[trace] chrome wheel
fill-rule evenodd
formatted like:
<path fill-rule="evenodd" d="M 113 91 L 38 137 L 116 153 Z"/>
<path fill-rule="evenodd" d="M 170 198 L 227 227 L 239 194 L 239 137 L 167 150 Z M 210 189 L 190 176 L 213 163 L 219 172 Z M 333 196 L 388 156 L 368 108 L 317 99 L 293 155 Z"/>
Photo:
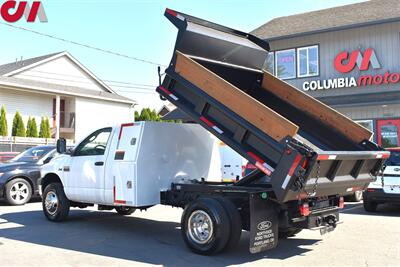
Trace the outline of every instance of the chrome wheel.
<path fill-rule="evenodd" d="M 30 190 L 27 184 L 22 182 L 16 182 L 15 185 L 14 183 L 10 189 L 10 190 L 9 194 L 16 204 L 22 204 L 28 201 Z"/>
<path fill-rule="evenodd" d="M 51 191 L 49 191 L 46 196 L 45 201 L 45 207 L 47 212 L 51 215 L 53 215 L 57 212 L 58 206 L 59 205 L 58 198 L 55 192 Z"/>
<path fill-rule="evenodd" d="M 190 216 L 188 222 L 188 227 L 187 227 L 189 234 L 190 238 L 195 242 L 199 244 L 206 244 L 212 238 L 213 234 L 213 223 L 211 218 L 205 211 L 201 210 L 195 210 Z"/>

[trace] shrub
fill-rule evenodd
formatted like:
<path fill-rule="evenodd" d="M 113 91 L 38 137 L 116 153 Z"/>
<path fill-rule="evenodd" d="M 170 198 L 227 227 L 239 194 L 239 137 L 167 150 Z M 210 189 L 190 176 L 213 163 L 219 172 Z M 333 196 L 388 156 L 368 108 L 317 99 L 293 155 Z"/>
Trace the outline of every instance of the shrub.
<path fill-rule="evenodd" d="M 41 119 L 39 134 L 39 137 L 42 138 L 50 138 L 51 136 L 51 132 L 50 125 L 48 117 L 44 118 L 43 116 Z"/>
<path fill-rule="evenodd" d="M 26 132 L 25 129 L 24 123 L 22 118 L 19 112 L 17 111 L 13 119 L 12 130 L 12 136 L 25 137 Z"/>
<path fill-rule="evenodd" d="M 38 137 L 38 133 L 36 121 L 34 117 L 33 118 L 29 117 L 27 125 L 26 136 L 29 137 Z"/>
<path fill-rule="evenodd" d="M 8 134 L 8 127 L 6 115 L 6 110 L 4 106 L 2 106 L 0 113 L 0 136 L 7 136 Z"/>

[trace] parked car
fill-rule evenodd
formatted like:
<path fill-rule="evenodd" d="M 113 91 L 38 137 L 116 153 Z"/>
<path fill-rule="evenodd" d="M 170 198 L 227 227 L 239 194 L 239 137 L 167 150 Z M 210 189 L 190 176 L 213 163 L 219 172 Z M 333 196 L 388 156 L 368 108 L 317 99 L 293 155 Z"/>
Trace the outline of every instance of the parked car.
<path fill-rule="evenodd" d="M 10 205 L 22 205 L 26 203 L 31 199 L 32 195 L 38 195 L 37 179 L 40 178 L 40 167 L 49 162 L 56 154 L 55 146 L 38 146 L 26 150 L 13 158 L 7 162 L 0 165 L 0 198 L 4 198 Z"/>
<path fill-rule="evenodd" d="M 374 182 L 370 184 L 368 188 L 364 191 L 363 195 L 364 203 L 364 209 L 369 212 L 375 212 L 377 208 L 378 204 L 391 203 L 400 203 L 400 148 L 395 148 L 391 149 L 387 149 L 391 151 L 391 155 L 386 162 L 386 167 L 384 170 L 382 175 Z"/>
<path fill-rule="evenodd" d="M 7 161 L 13 158 L 20 153 L 16 152 L 0 152 L 0 163 L 6 162 Z"/>

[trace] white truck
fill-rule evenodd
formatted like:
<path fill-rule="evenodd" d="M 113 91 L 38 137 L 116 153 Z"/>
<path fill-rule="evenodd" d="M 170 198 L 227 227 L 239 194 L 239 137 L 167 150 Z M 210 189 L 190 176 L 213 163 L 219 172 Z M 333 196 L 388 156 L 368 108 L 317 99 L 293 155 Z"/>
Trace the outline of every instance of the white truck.
<path fill-rule="evenodd" d="M 343 194 L 365 189 L 378 173 L 390 153 L 369 141 L 372 133 L 343 115 L 263 70 L 263 65 L 269 54 L 269 44 L 255 36 L 206 21 L 167 8 L 165 15 L 179 30 L 173 56 L 162 82 L 156 91 L 188 115 L 198 125 L 154 123 L 125 124 L 117 127 L 100 129 L 87 137 L 69 154 L 61 155 L 43 168 L 40 183 L 44 214 L 50 221 L 60 221 L 66 218 L 70 207 L 83 207 L 96 204 L 102 209 L 115 209 L 121 214 L 130 214 L 137 208 L 143 209 L 159 204 L 184 208 L 181 223 L 182 236 L 189 249 L 200 254 L 212 254 L 234 246 L 240 238 L 242 230 L 250 231 L 250 252 L 255 253 L 277 247 L 279 237 L 292 236 L 304 229 L 318 229 L 323 234 L 334 230 L 339 220 L 339 211 L 344 205 Z M 220 162 L 212 161 L 214 142 L 209 133 L 215 136 L 258 168 L 237 181 L 227 183 L 221 182 L 221 175 L 213 182 L 213 168 L 220 168 Z M 57 151 L 66 152 L 65 141 L 57 140 Z"/>

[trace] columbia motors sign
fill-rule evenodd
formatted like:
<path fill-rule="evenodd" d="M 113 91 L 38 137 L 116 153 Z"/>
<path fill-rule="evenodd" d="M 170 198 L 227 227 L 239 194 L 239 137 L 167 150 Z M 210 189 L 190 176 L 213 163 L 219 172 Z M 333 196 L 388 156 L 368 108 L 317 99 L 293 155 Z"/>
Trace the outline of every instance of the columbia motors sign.
<path fill-rule="evenodd" d="M 47 17 L 43 5 L 41 1 L 34 1 L 30 2 L 26 1 L 19 1 L 9 0 L 1 3 L 0 10 L 1 18 L 5 21 L 9 23 L 13 23 L 18 21 L 24 18 L 28 22 L 33 22 L 37 21 L 44 22 L 48 22 Z"/>
<path fill-rule="evenodd" d="M 400 80 L 400 73 L 391 73 L 388 71 L 380 73 L 373 75 L 368 74 L 359 76 L 341 77 L 331 79 L 323 80 L 307 81 L 303 83 L 303 90 L 307 91 L 312 90 L 330 89 L 341 88 L 358 87 L 374 85 L 391 84 L 398 83 Z M 380 69 L 381 65 L 373 48 L 369 48 L 363 51 L 357 50 L 350 52 L 345 51 L 338 54 L 336 56 L 333 63 L 336 70 L 340 73 L 348 73 L 357 68 L 361 73 L 370 69 Z"/>

